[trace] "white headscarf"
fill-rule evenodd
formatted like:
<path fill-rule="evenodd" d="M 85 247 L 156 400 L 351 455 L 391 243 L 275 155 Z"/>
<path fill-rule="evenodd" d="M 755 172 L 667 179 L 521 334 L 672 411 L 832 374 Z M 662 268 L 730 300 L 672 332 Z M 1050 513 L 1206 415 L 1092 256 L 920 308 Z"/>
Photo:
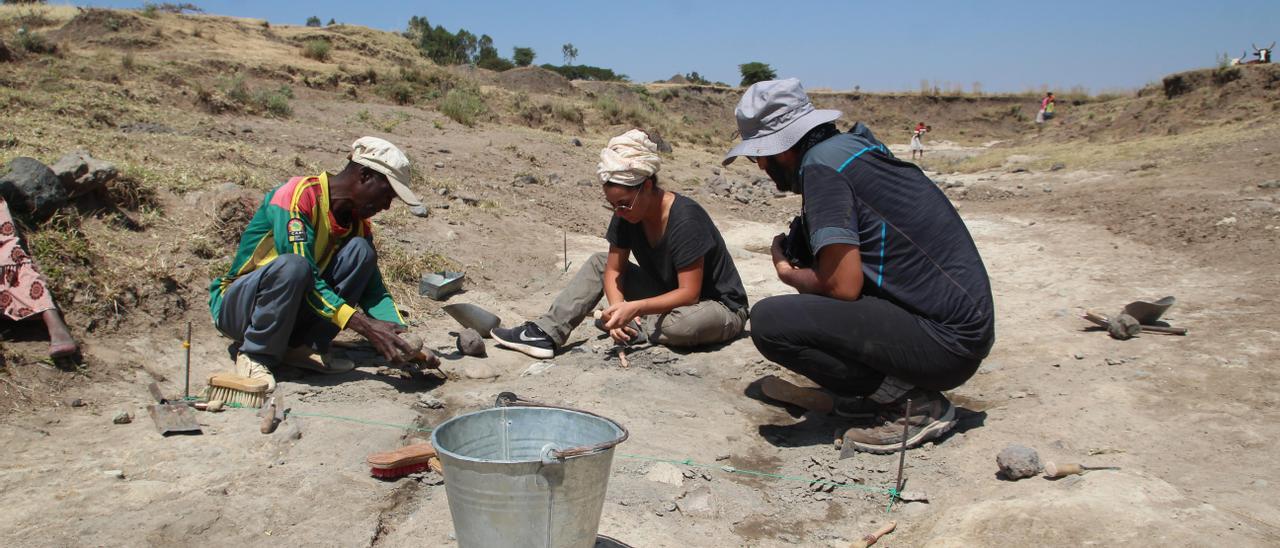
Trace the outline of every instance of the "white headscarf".
<path fill-rule="evenodd" d="M 659 171 L 662 159 L 658 156 L 657 146 L 646 133 L 638 129 L 632 129 L 619 136 L 612 138 L 601 152 L 597 172 L 598 176 L 602 183 L 615 183 L 627 186 L 638 186 L 646 179 Z"/>

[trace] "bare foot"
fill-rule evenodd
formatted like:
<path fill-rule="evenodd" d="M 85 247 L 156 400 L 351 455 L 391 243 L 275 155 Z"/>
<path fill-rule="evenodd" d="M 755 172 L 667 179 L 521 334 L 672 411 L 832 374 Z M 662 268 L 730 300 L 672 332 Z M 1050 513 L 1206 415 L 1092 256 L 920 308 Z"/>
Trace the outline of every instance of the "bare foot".
<path fill-rule="evenodd" d="M 78 345 L 56 309 L 51 309 L 43 313 L 43 318 L 50 335 L 50 356 L 54 358 L 60 358 L 74 355 L 80 351 Z"/>

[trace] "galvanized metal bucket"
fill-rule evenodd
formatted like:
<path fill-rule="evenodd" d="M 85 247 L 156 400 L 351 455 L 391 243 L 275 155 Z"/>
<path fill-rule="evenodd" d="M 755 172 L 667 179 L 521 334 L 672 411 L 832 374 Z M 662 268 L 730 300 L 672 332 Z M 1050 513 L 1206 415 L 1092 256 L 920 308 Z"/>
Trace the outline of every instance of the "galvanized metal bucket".
<path fill-rule="evenodd" d="M 534 404 L 504 392 L 497 407 L 452 418 L 434 429 L 431 440 L 443 463 L 447 497 L 458 543 L 462 547 L 590 548 L 594 546 L 615 446 L 627 438 L 626 428 L 611 420 L 585 411 Z"/>

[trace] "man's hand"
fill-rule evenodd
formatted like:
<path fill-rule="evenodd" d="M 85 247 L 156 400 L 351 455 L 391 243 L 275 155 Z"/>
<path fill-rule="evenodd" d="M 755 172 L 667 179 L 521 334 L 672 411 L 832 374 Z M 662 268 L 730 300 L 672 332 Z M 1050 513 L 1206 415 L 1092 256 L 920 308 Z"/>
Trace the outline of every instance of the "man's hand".
<path fill-rule="evenodd" d="M 786 239 L 786 234 L 777 234 L 772 242 L 771 249 L 771 254 L 775 269 L 779 278 L 783 278 L 783 273 L 794 269 L 795 268 L 791 263 L 784 251 L 784 247 Z"/>
<path fill-rule="evenodd" d="M 381 355 L 395 364 L 404 361 L 404 356 L 415 351 L 410 344 L 399 337 L 396 332 L 402 327 L 392 322 L 387 322 L 371 318 L 360 312 L 356 312 L 349 319 L 346 327 L 364 336 L 378 351 Z"/>
<path fill-rule="evenodd" d="M 630 322 L 638 316 L 642 307 L 639 301 L 626 301 L 624 300 L 608 307 L 602 312 L 601 319 L 604 324 L 606 330 L 612 331 L 618 329 L 628 326 Z"/>

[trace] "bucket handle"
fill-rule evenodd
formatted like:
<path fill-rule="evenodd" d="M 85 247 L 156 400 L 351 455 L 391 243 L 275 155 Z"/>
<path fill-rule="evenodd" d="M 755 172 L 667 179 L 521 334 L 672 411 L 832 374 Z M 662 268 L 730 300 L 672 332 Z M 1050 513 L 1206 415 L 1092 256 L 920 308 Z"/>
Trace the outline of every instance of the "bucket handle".
<path fill-rule="evenodd" d="M 570 407 L 546 404 L 522 398 L 512 392 L 501 392 L 495 400 L 495 407 L 537 407 L 557 409 L 580 413 L 596 417 L 607 421 L 617 426 L 623 432 L 619 438 L 597 444 L 560 449 L 551 447 L 544 447 L 544 460 L 547 453 L 558 460 L 595 453 L 612 448 L 628 439 L 629 435 L 627 428 L 617 421 L 592 412 Z"/>

